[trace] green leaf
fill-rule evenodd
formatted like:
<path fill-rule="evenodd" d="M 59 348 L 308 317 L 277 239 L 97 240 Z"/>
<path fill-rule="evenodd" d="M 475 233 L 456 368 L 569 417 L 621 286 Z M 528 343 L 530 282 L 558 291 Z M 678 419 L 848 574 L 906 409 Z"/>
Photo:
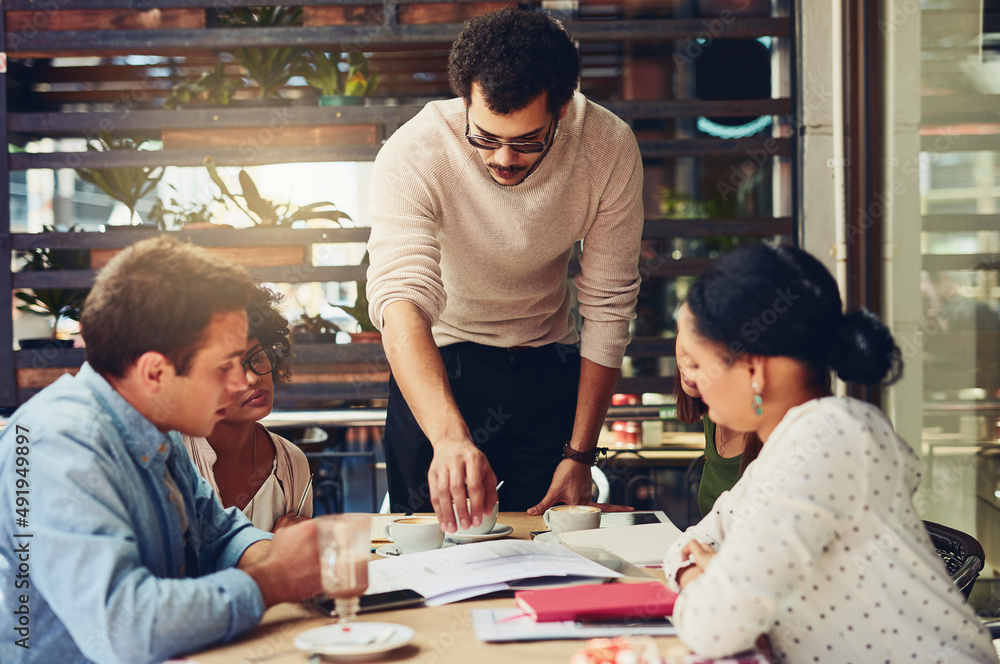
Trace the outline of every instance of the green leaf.
<path fill-rule="evenodd" d="M 204 163 L 213 181 L 219 188 L 224 196 L 235 201 L 234 197 L 229 191 L 225 183 L 217 171 L 217 166 L 212 157 L 206 157 Z"/>

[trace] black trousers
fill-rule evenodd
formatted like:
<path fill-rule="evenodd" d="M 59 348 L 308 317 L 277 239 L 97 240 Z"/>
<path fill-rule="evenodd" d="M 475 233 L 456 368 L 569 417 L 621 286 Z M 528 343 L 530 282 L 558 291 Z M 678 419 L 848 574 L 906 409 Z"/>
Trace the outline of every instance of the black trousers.
<path fill-rule="evenodd" d="M 485 454 L 498 480 L 505 481 L 499 493 L 500 510 L 523 511 L 538 503 L 546 494 L 556 467 L 561 459 L 562 445 L 571 438 L 575 414 L 580 372 L 580 356 L 577 347 L 559 344 L 513 350 L 463 342 L 440 348 L 453 395 L 475 443 Z M 392 512 L 432 512 L 427 475 L 434 449 L 414 418 L 394 379 L 390 376 L 390 389 L 384 438 L 390 506 Z"/>

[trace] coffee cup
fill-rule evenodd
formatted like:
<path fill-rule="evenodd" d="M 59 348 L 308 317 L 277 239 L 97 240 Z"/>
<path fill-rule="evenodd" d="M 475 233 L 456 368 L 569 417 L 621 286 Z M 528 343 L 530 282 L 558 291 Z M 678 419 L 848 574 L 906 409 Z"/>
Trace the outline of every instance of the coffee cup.
<path fill-rule="evenodd" d="M 406 554 L 420 552 L 440 548 L 443 542 L 444 534 L 436 517 L 411 516 L 398 518 L 389 523 L 386 528 L 389 539 L 395 544 L 400 554 Z"/>
<path fill-rule="evenodd" d="M 496 525 L 498 514 L 498 502 L 494 503 L 491 513 L 487 515 L 482 515 L 482 520 L 479 526 L 471 526 L 471 506 L 470 501 L 466 499 L 467 508 L 469 512 L 470 525 L 467 529 L 458 528 L 455 535 L 481 535 L 490 533 Z M 458 514 L 457 507 L 453 506 L 455 510 L 456 524 L 458 521 Z"/>
<path fill-rule="evenodd" d="M 552 532 L 557 534 L 565 532 L 598 528 L 600 526 L 601 510 L 596 507 L 585 505 L 559 505 L 546 510 L 543 516 L 546 525 Z"/>

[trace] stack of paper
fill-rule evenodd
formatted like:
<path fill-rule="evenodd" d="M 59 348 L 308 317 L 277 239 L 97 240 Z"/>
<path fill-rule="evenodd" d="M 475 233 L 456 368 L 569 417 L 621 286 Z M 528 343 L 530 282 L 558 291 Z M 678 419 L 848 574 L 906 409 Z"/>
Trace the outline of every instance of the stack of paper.
<path fill-rule="evenodd" d="M 613 623 L 581 623 L 573 621 L 545 622 L 537 622 L 517 608 L 508 609 L 471 609 L 471 615 L 476 635 L 481 641 L 494 642 L 527 641 L 555 639 L 587 639 L 591 638 L 636 635 L 671 636 L 676 635 L 676 629 L 668 620 L 627 624 L 620 621 Z"/>
<path fill-rule="evenodd" d="M 522 579 L 544 577 L 565 577 L 618 578 L 622 575 L 567 549 L 562 545 L 520 540 L 497 540 L 416 553 L 369 562 L 369 594 L 410 588 L 424 595 L 427 605 L 435 606 L 508 588 L 508 582 Z"/>
<path fill-rule="evenodd" d="M 635 565 L 657 565 L 661 564 L 666 551 L 681 535 L 681 531 L 670 522 L 611 528 L 602 528 L 561 533 L 560 537 L 562 541 L 571 546 L 597 546 L 602 547 L 621 558 Z"/>

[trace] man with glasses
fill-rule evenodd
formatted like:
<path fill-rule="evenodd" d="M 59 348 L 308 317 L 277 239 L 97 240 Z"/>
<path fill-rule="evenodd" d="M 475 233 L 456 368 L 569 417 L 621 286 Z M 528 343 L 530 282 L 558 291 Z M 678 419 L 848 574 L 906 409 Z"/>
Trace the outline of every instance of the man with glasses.
<path fill-rule="evenodd" d="M 371 318 L 383 330 L 383 343 L 392 371 L 385 438 L 391 510 L 436 512 L 446 532 L 478 523 L 496 499 L 499 479 L 501 508 L 539 514 L 555 502 L 584 503 L 591 501 L 590 469 L 599 432 L 618 378 L 639 285 L 637 264 L 642 222 L 642 165 L 634 135 L 624 122 L 575 92 L 581 66 L 573 39 L 555 19 L 533 11 L 503 10 L 471 19 L 453 46 L 448 74 L 456 99 L 431 103 L 387 141 L 376 159 L 371 188 L 368 296 Z M 583 329 L 577 330 L 567 272 L 572 252 L 582 244 L 575 293 Z"/>
<path fill-rule="evenodd" d="M 313 597 L 322 590 L 315 525 L 310 521 L 283 528 L 273 536 L 256 528 L 237 510 L 224 510 L 189 459 L 175 432 L 207 436 L 249 384 L 247 376 L 266 366 L 268 358 L 251 360 L 252 372 L 245 372 L 248 308 L 254 288 L 246 269 L 192 246 L 160 236 L 125 249 L 101 270 L 83 308 L 81 323 L 87 361 L 75 376 L 64 376 L 17 409 L 0 437 L 0 503 L 9 508 L 0 512 L 0 585 L 4 608 L 0 615 L 0 662 L 9 663 L 93 662 L 131 664 L 161 661 L 231 639 L 258 623 L 268 606 Z"/>
<path fill-rule="evenodd" d="M 207 437 L 182 435 L 182 440 L 200 474 L 207 480 L 225 508 L 236 506 L 259 529 L 276 532 L 280 528 L 312 516 L 313 506 L 308 460 L 302 450 L 286 439 L 266 429 L 260 422 L 273 408 L 275 388 L 286 385 L 291 375 L 287 360 L 290 345 L 288 323 L 278 308 L 282 297 L 258 284 L 247 312 L 249 324 L 248 340 L 241 364 L 248 382 L 246 387 L 226 409 L 225 416 Z"/>

